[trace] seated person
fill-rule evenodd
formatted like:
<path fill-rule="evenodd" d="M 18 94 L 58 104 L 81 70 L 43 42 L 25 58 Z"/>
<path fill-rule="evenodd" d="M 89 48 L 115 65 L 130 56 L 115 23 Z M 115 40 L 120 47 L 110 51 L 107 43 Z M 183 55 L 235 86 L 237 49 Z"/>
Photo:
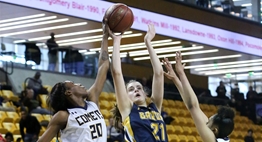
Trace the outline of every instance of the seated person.
<path fill-rule="evenodd" d="M 34 93 L 33 89 L 32 89 L 29 87 L 27 87 L 24 93 L 25 93 L 24 96 L 25 96 L 23 101 L 23 105 L 28 108 L 29 113 L 34 113 L 47 114 L 51 114 L 51 111 L 41 108 L 40 103 L 38 100 L 34 99 Z"/>
<path fill-rule="evenodd" d="M 27 111 L 25 107 L 21 108 L 21 118 L 19 123 L 19 127 L 20 133 L 24 142 L 35 142 L 39 139 L 38 138 L 41 128 L 41 126 L 39 122 L 35 116 L 31 116 Z M 26 129 L 26 132 L 23 130 Z"/>
<path fill-rule="evenodd" d="M 47 89 L 42 86 L 42 81 L 40 77 L 41 77 L 41 73 L 39 71 L 35 73 L 34 77 L 29 79 L 28 84 L 27 86 L 33 89 L 34 91 L 34 98 L 37 98 L 37 95 L 40 94 L 48 94 L 48 93 Z"/>

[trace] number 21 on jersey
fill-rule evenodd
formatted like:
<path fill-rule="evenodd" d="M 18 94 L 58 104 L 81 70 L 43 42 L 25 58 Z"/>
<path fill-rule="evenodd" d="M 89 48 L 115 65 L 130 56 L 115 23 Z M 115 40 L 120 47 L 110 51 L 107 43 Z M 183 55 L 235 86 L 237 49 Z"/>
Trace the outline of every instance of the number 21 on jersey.
<path fill-rule="evenodd" d="M 161 141 L 165 141 L 166 137 L 165 139 L 165 135 L 164 124 L 162 123 L 151 123 L 151 127 L 153 130 L 153 134 L 156 140 Z M 160 132 L 160 138 L 158 134 L 158 133 Z"/>

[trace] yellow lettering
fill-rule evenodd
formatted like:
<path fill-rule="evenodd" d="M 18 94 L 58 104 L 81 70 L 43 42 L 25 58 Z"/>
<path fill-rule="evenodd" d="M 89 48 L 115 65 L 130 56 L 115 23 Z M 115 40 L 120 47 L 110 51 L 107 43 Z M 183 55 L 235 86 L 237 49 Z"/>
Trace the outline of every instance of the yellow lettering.
<path fill-rule="evenodd" d="M 151 112 L 151 116 L 152 120 L 156 120 L 155 113 L 156 112 Z"/>
<path fill-rule="evenodd" d="M 146 117 L 147 119 L 151 119 L 150 116 L 150 112 L 146 111 L 148 112 L 145 112 Z"/>
<path fill-rule="evenodd" d="M 143 112 L 139 112 L 139 114 L 141 119 L 145 119 L 145 116 Z"/>

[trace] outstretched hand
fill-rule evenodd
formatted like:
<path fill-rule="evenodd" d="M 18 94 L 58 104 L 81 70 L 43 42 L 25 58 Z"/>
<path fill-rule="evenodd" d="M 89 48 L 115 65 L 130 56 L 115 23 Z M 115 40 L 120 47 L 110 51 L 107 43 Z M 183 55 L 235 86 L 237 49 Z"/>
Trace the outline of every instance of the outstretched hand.
<path fill-rule="evenodd" d="M 171 80 L 178 79 L 178 78 L 175 72 L 174 71 L 172 66 L 168 59 L 169 58 L 164 58 L 164 60 L 162 60 L 162 62 L 164 65 L 167 71 L 168 72 L 164 72 L 164 74 L 167 78 Z"/>
<path fill-rule="evenodd" d="M 154 24 L 150 23 L 152 24 L 148 24 L 148 29 L 147 33 L 144 38 L 144 41 L 150 41 L 154 38 L 156 33 L 155 30 Z"/>
<path fill-rule="evenodd" d="M 175 56 L 176 63 L 175 68 L 177 73 L 179 74 L 184 73 L 184 68 L 185 64 L 182 64 L 182 56 L 180 51 L 178 52 L 176 52 L 176 58 Z"/>

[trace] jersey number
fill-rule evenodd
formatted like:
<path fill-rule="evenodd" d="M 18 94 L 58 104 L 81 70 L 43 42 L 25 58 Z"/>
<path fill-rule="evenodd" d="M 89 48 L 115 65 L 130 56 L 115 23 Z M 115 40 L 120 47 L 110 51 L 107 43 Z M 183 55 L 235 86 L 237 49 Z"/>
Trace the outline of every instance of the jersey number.
<path fill-rule="evenodd" d="M 102 137 L 102 127 L 101 123 L 96 123 L 98 124 L 90 125 L 90 127 L 92 139 L 95 139 L 99 137 Z"/>
<path fill-rule="evenodd" d="M 155 138 L 155 139 L 159 141 L 159 140 L 162 141 L 165 141 L 165 133 L 164 126 L 161 122 L 160 124 L 158 123 L 151 123 L 151 127 L 153 130 L 153 134 Z M 161 140 L 160 140 L 159 136 L 158 135 L 159 130 L 161 133 Z"/>

